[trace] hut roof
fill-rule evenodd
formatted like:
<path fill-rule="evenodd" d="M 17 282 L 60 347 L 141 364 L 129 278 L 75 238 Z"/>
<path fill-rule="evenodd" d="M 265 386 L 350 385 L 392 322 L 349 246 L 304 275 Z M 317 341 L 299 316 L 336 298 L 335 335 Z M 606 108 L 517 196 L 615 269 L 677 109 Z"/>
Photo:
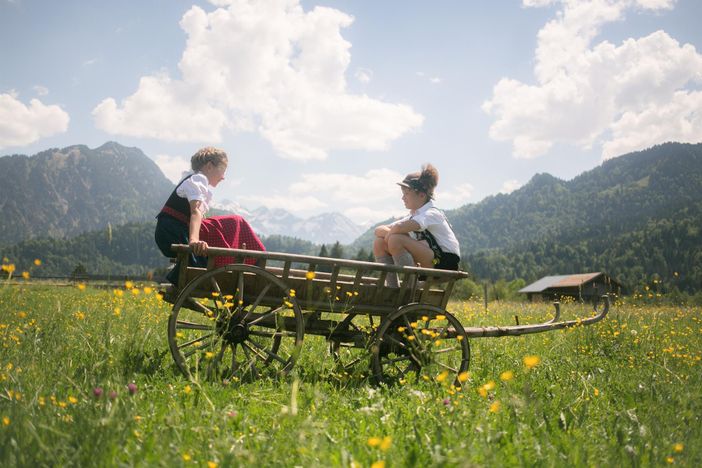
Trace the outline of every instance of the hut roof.
<path fill-rule="evenodd" d="M 602 272 L 596 272 L 592 273 L 588 273 L 566 275 L 546 276 L 526 286 L 518 291 L 520 293 L 538 293 L 550 288 L 577 287 L 582 285 L 590 281 L 603 274 Z"/>

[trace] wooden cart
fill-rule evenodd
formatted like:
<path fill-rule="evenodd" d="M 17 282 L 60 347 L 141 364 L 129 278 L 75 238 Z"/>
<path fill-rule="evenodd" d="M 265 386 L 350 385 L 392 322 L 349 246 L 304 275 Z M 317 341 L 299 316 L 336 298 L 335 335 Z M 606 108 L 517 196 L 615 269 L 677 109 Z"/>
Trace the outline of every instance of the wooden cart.
<path fill-rule="evenodd" d="M 359 365 L 366 367 L 370 355 L 370 375 L 375 383 L 391 383 L 399 380 L 417 378 L 447 380 L 458 384 L 460 375 L 468 369 L 470 358 L 469 338 L 523 335 L 594 323 L 604 318 L 609 309 L 609 299 L 603 296 L 602 309 L 589 318 L 561 322 L 559 304 L 555 303 L 555 314 L 549 321 L 538 324 L 497 327 L 463 327 L 457 318 L 445 309 L 455 282 L 468 276 L 465 272 L 394 266 L 368 262 L 238 249 L 210 248 L 208 268 L 188 267 L 189 246 L 173 245 L 179 259 L 179 283 L 164 292 L 164 299 L 174 304 L 168 326 L 169 347 L 179 369 L 188 377 L 216 380 L 241 380 L 286 374 L 292 369 L 301 351 L 305 334 L 322 336 L 329 342 L 331 354 L 341 369 L 347 371 Z M 401 288 L 385 287 L 385 277 L 393 271 L 401 278 Z M 215 259 L 223 256 L 233 263 L 215 269 Z"/>

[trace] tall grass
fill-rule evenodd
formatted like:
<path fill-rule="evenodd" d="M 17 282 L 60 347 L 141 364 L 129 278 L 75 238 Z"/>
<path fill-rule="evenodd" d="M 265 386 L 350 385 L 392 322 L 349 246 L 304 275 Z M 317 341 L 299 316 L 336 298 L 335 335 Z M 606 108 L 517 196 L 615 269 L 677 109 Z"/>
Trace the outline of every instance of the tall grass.
<path fill-rule="evenodd" d="M 549 466 L 666 465 L 699 466 L 702 462 L 702 312 L 700 308 L 618 303 L 603 323 L 531 336 L 471 340 L 472 354 L 470 377 L 460 392 L 436 381 L 375 388 L 363 374 L 342 376 L 336 370 L 324 340 L 307 336 L 295 371 L 285 379 L 233 384 L 190 382 L 177 372 L 167 348 L 166 327 L 169 310 L 152 289 L 130 285 L 115 290 L 27 285 L 0 287 L 0 466 L 77 465 L 235 466 L 239 465 L 328 466 L 526 465 Z M 512 324 L 516 314 L 521 324 L 547 320 L 548 304 L 493 303 L 487 313 L 479 303 L 455 302 L 448 307 L 467 326 Z M 563 307 L 566 318 L 591 314 L 584 306 L 572 304 Z"/>

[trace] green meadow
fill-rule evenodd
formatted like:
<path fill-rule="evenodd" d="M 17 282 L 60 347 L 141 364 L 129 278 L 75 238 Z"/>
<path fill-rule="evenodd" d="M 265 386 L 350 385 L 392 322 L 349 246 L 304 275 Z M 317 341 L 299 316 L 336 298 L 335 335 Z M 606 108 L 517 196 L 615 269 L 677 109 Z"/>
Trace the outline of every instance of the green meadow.
<path fill-rule="evenodd" d="M 324 339 L 306 336 L 299 361 L 288 377 L 241 383 L 190 381 L 178 372 L 168 349 L 166 329 L 170 308 L 151 286 L 130 284 L 117 288 L 100 289 L 84 285 L 56 286 L 21 280 L 0 285 L 0 466 L 354 466 L 358 467 L 429 466 L 701 466 L 702 458 L 702 308 L 618 300 L 602 323 L 522 337 L 471 339 L 470 377 L 459 391 L 444 382 L 422 381 L 387 387 L 373 387 L 365 373 L 344 375 L 337 372 Z M 490 303 L 488 311 L 478 302 L 452 302 L 448 308 L 466 326 L 513 324 L 517 315 L 521 324 L 547 320 L 552 309 L 549 305 L 512 302 Z M 582 304 L 563 305 L 564 319 L 589 316 L 592 311 Z"/>

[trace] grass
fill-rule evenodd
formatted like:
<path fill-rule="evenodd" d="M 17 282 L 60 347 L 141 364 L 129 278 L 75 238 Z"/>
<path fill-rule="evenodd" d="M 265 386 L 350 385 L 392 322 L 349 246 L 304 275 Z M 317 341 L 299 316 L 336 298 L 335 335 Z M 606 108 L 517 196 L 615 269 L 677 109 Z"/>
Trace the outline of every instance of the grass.
<path fill-rule="evenodd" d="M 189 382 L 178 372 L 169 353 L 166 332 L 169 308 L 151 289 L 133 286 L 112 290 L 27 284 L 0 286 L 0 466 L 80 465 L 231 466 L 247 465 L 302 466 L 435 466 L 508 465 L 553 466 L 662 465 L 699 466 L 702 462 L 702 310 L 698 307 L 618 303 L 602 323 L 531 336 L 473 339 L 470 378 L 458 393 L 444 382 L 418 382 L 375 388 L 361 375 L 338 377 L 323 339 L 307 336 L 296 370 L 285 379 L 232 384 Z M 522 324 L 545 320 L 549 305 L 495 303 L 487 313 L 479 303 L 457 302 L 448 307 L 466 326 L 512 324 L 516 314 Z M 578 304 L 564 306 L 564 318 L 591 313 Z"/>

